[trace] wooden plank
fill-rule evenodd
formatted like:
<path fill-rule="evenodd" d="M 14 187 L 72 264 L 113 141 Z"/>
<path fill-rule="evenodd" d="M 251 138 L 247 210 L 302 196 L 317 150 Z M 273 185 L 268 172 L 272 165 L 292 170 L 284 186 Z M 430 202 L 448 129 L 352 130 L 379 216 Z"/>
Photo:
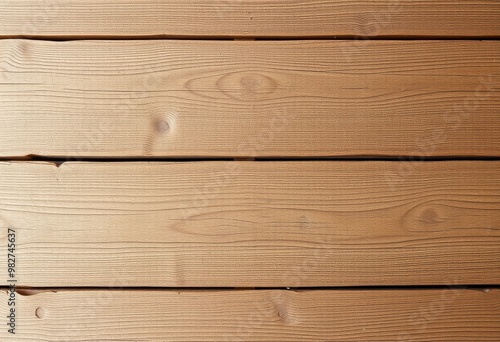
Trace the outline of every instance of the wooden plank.
<path fill-rule="evenodd" d="M 207 157 L 402 155 L 425 156 L 497 156 L 500 149 L 500 63 L 500 41 L 374 41 L 361 43 L 352 41 L 97 41 L 50 42 L 44 41 L 0 40 L 0 65 L 4 70 L 0 84 L 0 156 L 13 157 L 33 154 L 63 157 L 141 157 L 146 156 Z"/>
<path fill-rule="evenodd" d="M 167 1 L 153 0 L 132 1 L 118 0 L 19 0 L 14 2 L 2 0 L 0 4 L 0 36 L 7 37 L 18 36 L 41 37 L 156 37 L 168 36 L 221 37 L 287 37 L 362 36 L 403 37 L 411 36 L 500 37 L 500 3 L 495 0 L 384 0 L 380 1 L 366 0 L 347 1 L 337 0 L 316 1 L 246 0 L 171 0 Z"/>
<path fill-rule="evenodd" d="M 500 284 L 500 162 L 464 162 L 409 163 L 389 162 L 204 162 L 168 163 L 66 163 L 58 168 L 48 163 L 0 163 L 0 233 L 5 242 L 8 228 L 17 230 L 18 285 L 42 287 L 59 286 L 114 286 L 235 287 L 266 287 L 467 284 Z M 6 260 L 6 243 L 2 243 L 0 256 Z"/>
<path fill-rule="evenodd" d="M 69 291 L 45 292 L 34 295 L 17 297 L 17 316 L 16 341 L 220 341 L 444 341 L 497 341 L 500 334 L 500 290 L 484 291 L 437 289 L 433 290 L 348 290 L 288 291 L 279 290 L 243 291 Z M 0 305 L 2 317 L 7 317 L 7 295 L 2 290 Z M 11 338 L 5 327 L 0 330 L 1 339 Z"/>

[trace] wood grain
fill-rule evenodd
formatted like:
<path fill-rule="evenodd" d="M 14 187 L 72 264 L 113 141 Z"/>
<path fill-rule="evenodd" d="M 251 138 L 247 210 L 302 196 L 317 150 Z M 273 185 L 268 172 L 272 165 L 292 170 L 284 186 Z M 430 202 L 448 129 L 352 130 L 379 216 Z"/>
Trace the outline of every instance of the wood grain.
<path fill-rule="evenodd" d="M 7 227 L 17 230 L 18 285 L 42 287 L 59 286 L 163 286 L 186 287 L 271 287 L 466 284 L 500 284 L 500 162 L 465 162 L 197 162 L 175 163 L 66 163 L 58 168 L 48 163 L 0 163 L 0 256 L 5 255 Z"/>
<path fill-rule="evenodd" d="M 0 83 L 0 156 L 9 157 L 31 155 L 66 157 L 241 157 L 399 155 L 424 156 L 498 156 L 500 149 L 500 63 L 500 41 L 288 41 L 83 41 L 61 42 L 6 40 L 0 42 L 0 66 L 3 70 Z"/>
<path fill-rule="evenodd" d="M 17 314 L 19 323 L 16 334 L 16 341 L 202 341 L 385 341 L 497 341 L 500 334 L 500 290 L 492 290 L 488 292 L 467 290 L 385 290 L 377 291 L 359 290 L 283 291 L 279 290 L 241 291 L 74 291 L 46 292 L 28 296 L 18 296 Z M 0 296 L 0 309 L 3 316 L 6 311 L 7 296 L 3 291 Z M 5 328 L 0 330 L 1 339 L 9 338 Z"/>
<path fill-rule="evenodd" d="M 161 37 L 165 36 L 188 37 L 336 37 L 340 36 L 423 37 L 433 36 L 462 37 L 500 37 L 500 3 L 495 0 L 383 0 L 379 1 L 367 0 L 325 0 L 319 1 L 297 0 L 291 1 L 269 0 L 173 0 L 166 1 L 154 0 L 131 1 L 119 0 L 22 0 L 14 1 L 1 0 L 0 5 L 0 37 L 17 37 L 21 36 L 36 37 Z"/>

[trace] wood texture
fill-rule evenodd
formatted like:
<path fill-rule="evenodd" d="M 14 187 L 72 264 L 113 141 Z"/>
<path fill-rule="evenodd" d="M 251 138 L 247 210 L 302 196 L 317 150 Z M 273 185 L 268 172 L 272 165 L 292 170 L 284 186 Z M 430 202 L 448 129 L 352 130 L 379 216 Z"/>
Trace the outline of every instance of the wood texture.
<path fill-rule="evenodd" d="M 197 341 L 382 341 L 497 341 L 500 334 L 500 290 L 481 291 L 445 290 L 421 290 L 369 291 L 365 290 L 311 291 L 158 291 L 75 291 L 47 292 L 18 298 L 18 315 L 20 323 L 16 335 L 16 341 Z M 3 291 L 0 296 L 0 311 L 6 312 L 6 295 Z M 0 337 L 7 338 L 6 329 L 0 329 Z"/>
<path fill-rule="evenodd" d="M 399 37 L 416 36 L 500 37 L 500 3 L 495 0 L 380 0 L 325 0 L 319 1 L 297 0 L 291 1 L 269 0 L 173 0 L 166 1 L 154 0 L 131 1 L 119 0 L 20 0 L 14 1 L 1 0 L 0 5 L 0 36 L 7 37 L 17 36 L 74 37 L 138 37 L 186 36 L 207 37 L 212 36 L 235 37 L 260 37 L 379 36 L 395 36 Z"/>
<path fill-rule="evenodd" d="M 208 162 L 174 163 L 66 163 L 59 167 L 41 163 L 0 163 L 0 235 L 5 242 L 8 227 L 17 229 L 18 285 L 37 286 L 117 286 L 234 287 L 281 287 L 362 285 L 500 284 L 500 162 L 478 162 L 471 162 Z M 6 243 L 0 244 L 1 255 L 5 255 Z"/>
<path fill-rule="evenodd" d="M 0 113 L 0 156 L 12 157 L 32 154 L 65 157 L 143 157 L 152 156 L 205 157 L 401 155 L 426 156 L 497 156 L 500 149 L 500 63 L 500 41 L 283 41 L 279 42 L 259 41 L 84 41 L 62 42 L 8 40 L 0 42 Z"/>

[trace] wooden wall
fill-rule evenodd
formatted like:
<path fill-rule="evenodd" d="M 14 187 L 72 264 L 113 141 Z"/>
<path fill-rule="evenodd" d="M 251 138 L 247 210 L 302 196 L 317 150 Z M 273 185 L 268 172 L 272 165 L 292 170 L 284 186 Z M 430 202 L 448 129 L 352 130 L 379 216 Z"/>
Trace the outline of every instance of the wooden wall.
<path fill-rule="evenodd" d="M 1 260 L 0 341 L 500 341 L 500 2 L 495 0 L 286 1 L 272 0 L 21 0 L 14 2 L 0 0 L 0 254 Z"/>

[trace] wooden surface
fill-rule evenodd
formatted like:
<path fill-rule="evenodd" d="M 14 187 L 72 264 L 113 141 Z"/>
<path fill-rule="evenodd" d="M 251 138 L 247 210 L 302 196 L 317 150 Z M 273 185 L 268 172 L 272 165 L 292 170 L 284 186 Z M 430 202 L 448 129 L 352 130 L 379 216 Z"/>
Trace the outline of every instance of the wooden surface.
<path fill-rule="evenodd" d="M 191 157 L 375 156 L 385 155 L 440 156 L 495 156 L 500 148 L 500 63 L 500 41 L 373 41 L 361 43 L 352 41 L 114 41 L 83 41 L 63 42 L 4 40 L 0 42 L 0 94 L 0 156 L 8 157 L 32 155 L 67 157 L 136 157 L 159 156 Z"/>
<path fill-rule="evenodd" d="M 117 283 L 123 286 L 228 287 L 289 287 L 322 286 L 470 284 L 500 284 L 500 162 L 476 162 L 386 162 L 199 162 L 177 163 L 66 163 L 58 168 L 50 164 L 17 162 L 0 164 L 0 197 L 1 233 L 4 238 L 8 228 L 16 228 L 19 265 L 17 273 L 18 284 L 30 286 L 111 286 Z M 3 254 L 7 252 L 3 244 L 0 249 Z"/>
<path fill-rule="evenodd" d="M 445 290 L 390 290 L 370 291 L 366 290 L 300 291 L 160 291 L 73 291 L 47 292 L 29 296 L 19 296 L 17 309 L 23 318 L 22 325 L 16 335 L 16 341 L 243 341 L 424 341 L 497 341 L 500 334 L 500 291 Z M 6 294 L 2 292 L 0 296 L 0 311 L 5 312 Z M 7 338 L 6 329 L 0 329 L 0 337 Z"/>
<path fill-rule="evenodd" d="M 327 0 L 319 1 L 297 0 L 291 1 L 269 0 L 173 0 L 166 1 L 154 0 L 131 1 L 119 0 L 21 0 L 13 1 L 1 0 L 0 5 L 0 37 L 38 36 L 51 37 L 161 37 L 165 36 L 190 37 L 325 37 L 347 36 L 418 37 L 439 36 L 468 37 L 498 37 L 500 33 L 500 3 L 496 0 L 380 0 Z"/>
<path fill-rule="evenodd" d="M 500 0 L 0 0 L 0 261 L 0 341 L 30 342 L 303 341 L 383 342 L 396 341 L 500 341 Z M 11 309 L 15 308 L 16 335 L 8 334 Z"/>

